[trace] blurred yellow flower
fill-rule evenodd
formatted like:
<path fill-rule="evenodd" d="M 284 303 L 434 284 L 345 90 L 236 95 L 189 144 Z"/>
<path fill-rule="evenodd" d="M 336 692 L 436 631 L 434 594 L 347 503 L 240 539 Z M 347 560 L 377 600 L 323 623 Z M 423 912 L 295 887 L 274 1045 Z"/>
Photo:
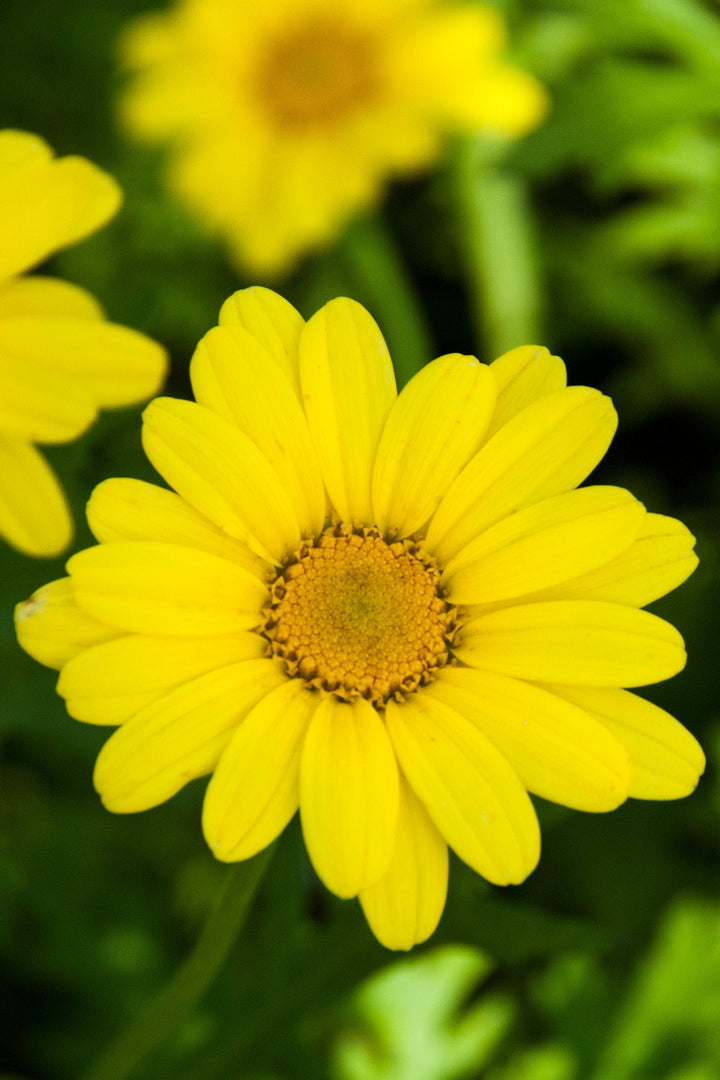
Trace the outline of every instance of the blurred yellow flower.
<path fill-rule="evenodd" d="M 541 849 L 538 824 L 528 792 L 584 811 L 611 811 L 627 798 L 673 799 L 691 792 L 705 763 L 694 738 L 666 712 L 624 689 L 668 678 L 685 666 L 683 641 L 672 625 L 638 608 L 676 587 L 696 566 L 692 536 L 679 521 L 648 512 L 628 491 L 607 485 L 575 489 L 603 457 L 617 421 L 610 399 L 587 387 L 567 387 L 563 361 L 534 345 L 513 350 L 488 366 L 461 354 L 444 355 L 420 371 L 398 397 L 386 344 L 368 312 L 349 299 L 331 301 L 306 323 L 278 294 L 252 288 L 232 296 L 191 360 L 195 402 L 157 398 L 144 413 L 144 445 L 149 458 L 174 491 L 131 479 L 108 480 L 94 490 L 87 516 L 99 544 L 70 558 L 68 577 L 44 587 L 16 610 L 19 642 L 35 659 L 62 670 L 58 687 L 72 716 L 89 723 L 119 725 L 96 761 L 95 784 L 110 811 L 134 812 L 160 804 L 194 778 L 211 773 L 202 819 L 208 844 L 222 861 L 245 860 L 272 842 L 299 809 L 306 846 L 319 877 L 339 897 L 358 896 L 375 935 L 389 948 L 408 948 L 432 934 L 445 904 L 449 848 L 496 885 L 521 882 L 535 867 Z"/>
<path fill-rule="evenodd" d="M 0 536 L 19 550 L 33 556 L 54 556 L 65 550 L 72 536 L 72 521 L 60 484 L 33 443 L 57 444 L 73 440 L 93 423 L 100 407 L 114 407 L 140 402 L 158 391 L 166 368 L 164 351 L 142 334 L 106 322 L 99 304 L 85 290 L 64 281 L 38 275 L 17 276 L 54 253 L 94 232 L 118 210 L 122 194 L 112 178 L 79 156 L 54 159 L 49 146 L 36 135 L 4 129 L 0 133 L 0 414 Z"/>
<path fill-rule="evenodd" d="M 173 189 L 213 228 L 226 237 L 237 260 L 261 272 L 278 272 L 307 250 L 331 241 L 351 214 L 376 202 L 386 176 L 414 173 L 436 159 L 446 133 L 482 131 L 502 136 L 522 135 L 538 123 L 546 108 L 545 92 L 531 76 L 503 62 L 504 28 L 498 13 L 475 3 L 440 3 L 434 0 L 279 0 L 260 4 L 245 0 L 181 0 L 165 14 L 146 15 L 132 23 L 122 42 L 125 66 L 136 73 L 120 104 L 127 129 L 139 137 L 173 142 L 168 175 Z"/>

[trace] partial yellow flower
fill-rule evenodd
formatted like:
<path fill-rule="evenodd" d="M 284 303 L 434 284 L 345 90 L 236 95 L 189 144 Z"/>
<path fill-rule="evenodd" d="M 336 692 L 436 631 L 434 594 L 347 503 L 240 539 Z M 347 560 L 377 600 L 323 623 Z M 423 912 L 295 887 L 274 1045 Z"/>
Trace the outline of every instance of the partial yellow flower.
<path fill-rule="evenodd" d="M 117 212 L 122 194 L 112 178 L 81 157 L 54 158 L 51 149 L 36 135 L 4 129 L 0 133 L 0 452 L 0 536 L 23 553 L 36 556 L 56 556 L 69 545 L 73 524 L 61 486 L 34 443 L 57 444 L 74 440 L 95 421 L 100 407 L 117 407 L 142 401 L 158 391 L 165 372 L 165 353 L 158 345 L 133 330 L 106 322 L 101 307 L 87 291 L 64 281 L 38 275 L 20 276 L 55 252 L 88 236 Z"/>
<path fill-rule="evenodd" d="M 591 388 L 566 385 L 564 364 L 542 347 L 519 347 L 488 366 L 458 353 L 435 359 L 397 395 L 390 357 L 374 319 L 351 299 L 331 301 L 307 322 L 279 295 L 256 287 L 234 294 L 195 352 L 190 369 L 197 403 L 157 398 L 144 412 L 146 454 L 174 491 L 131 479 L 106 480 L 92 493 L 87 516 L 99 544 L 70 558 L 67 578 L 47 585 L 16 610 L 19 642 L 35 659 L 61 670 L 58 688 L 72 717 L 93 724 L 120 725 L 98 756 L 94 782 L 107 808 L 120 813 L 144 810 L 165 801 L 192 779 L 210 773 L 202 822 L 209 846 L 221 861 L 245 860 L 272 842 L 299 809 L 306 846 L 319 877 L 338 897 L 358 897 L 375 936 L 389 948 L 406 949 L 432 934 L 445 904 L 449 846 L 483 877 L 498 885 L 522 882 L 538 862 L 541 836 L 529 793 L 584 811 L 607 812 L 628 798 L 673 799 L 691 793 L 705 764 L 701 748 L 675 718 L 627 690 L 668 678 L 685 666 L 683 641 L 673 626 L 640 608 L 678 585 L 696 568 L 693 537 L 678 520 L 650 513 L 624 489 L 604 485 L 578 488 L 606 452 L 617 422 L 610 400 Z"/>
<path fill-rule="evenodd" d="M 121 102 L 124 125 L 137 137 L 172 143 L 169 171 L 170 186 L 207 223 L 226 238 L 238 262 L 263 272 L 279 272 L 303 252 L 329 242 L 352 214 L 377 202 L 385 178 L 416 173 L 436 159 L 447 133 L 479 131 L 506 137 L 524 134 L 538 124 L 547 106 L 543 90 L 532 77 L 504 62 L 504 32 L 500 15 L 476 3 L 412 0 L 276 0 L 260 4 L 245 0 L 179 0 L 167 13 L 141 17 L 130 24 L 122 49 L 125 66 L 135 74 Z"/>

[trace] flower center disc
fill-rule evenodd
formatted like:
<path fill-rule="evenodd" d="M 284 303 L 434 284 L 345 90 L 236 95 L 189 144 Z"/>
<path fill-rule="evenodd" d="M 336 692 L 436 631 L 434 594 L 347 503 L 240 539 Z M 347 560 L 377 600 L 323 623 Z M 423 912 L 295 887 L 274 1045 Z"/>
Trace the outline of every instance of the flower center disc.
<path fill-rule="evenodd" d="M 409 540 L 387 544 L 375 528 L 356 532 L 339 526 L 304 544 L 272 585 L 270 607 L 261 631 L 270 641 L 273 654 L 284 661 L 290 674 L 303 678 L 309 686 L 331 692 L 346 700 L 362 696 L 381 708 L 391 697 L 400 700 L 422 683 L 432 681 L 434 671 L 448 662 L 450 645 L 457 623 L 457 610 L 448 605 L 438 592 L 439 573 L 434 561 Z"/>
<path fill-rule="evenodd" d="M 261 100 L 277 122 L 284 126 L 299 127 L 333 121 L 365 103 L 375 93 L 376 77 L 372 43 L 370 39 L 340 23 L 328 21 L 297 28 L 272 42 L 259 68 L 257 84 Z"/>

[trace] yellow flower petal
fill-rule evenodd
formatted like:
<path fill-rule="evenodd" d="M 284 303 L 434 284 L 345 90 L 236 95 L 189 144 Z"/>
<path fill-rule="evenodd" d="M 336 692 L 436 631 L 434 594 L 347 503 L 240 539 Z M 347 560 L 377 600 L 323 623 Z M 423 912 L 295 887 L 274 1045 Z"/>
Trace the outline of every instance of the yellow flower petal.
<path fill-rule="evenodd" d="M 91 615 L 119 628 L 140 633 L 164 635 L 188 635 L 233 633 L 255 627 L 261 622 L 260 612 L 268 593 L 258 580 L 237 564 L 200 550 L 167 543 L 117 542 L 86 549 L 73 556 L 68 563 L 78 604 Z"/>
<path fill-rule="evenodd" d="M 377 324 L 361 306 L 346 298 L 329 302 L 307 324 L 300 338 L 300 373 L 304 406 L 330 498 L 341 519 L 349 523 L 373 524 L 370 487 L 373 464 L 384 424 L 396 395 L 394 375 L 389 353 Z"/>
<path fill-rule="evenodd" d="M 699 563 L 694 551 L 695 538 L 681 521 L 662 515 L 647 514 L 632 545 L 607 563 L 583 575 L 536 595 L 531 599 L 584 599 L 613 602 L 639 607 L 643 607 L 674 589 L 690 576 Z"/>
<path fill-rule="evenodd" d="M 44 371 L 41 376 L 20 357 L 0 349 L 0 383 L 3 391 L 0 400 L 0 430 L 10 439 L 51 444 L 71 441 L 84 432 L 97 418 L 97 408 L 88 389 L 79 384 L 73 385 L 66 377 Z"/>
<path fill-rule="evenodd" d="M 427 522 L 450 484 L 480 445 L 495 404 L 495 385 L 490 369 L 473 357 L 453 354 L 441 357 L 426 366 L 407 384 L 391 408 L 379 443 L 372 482 L 372 504 L 375 522 L 382 532 L 395 531 L 401 537 L 408 536 Z"/>
<path fill-rule="evenodd" d="M 447 564 L 441 582 L 448 589 L 451 602 L 464 605 L 488 603 L 520 596 L 574 577 L 608 561 L 629 547 L 637 534 L 645 516 L 644 507 L 628 492 L 619 488 L 598 486 L 580 489 L 552 497 L 502 520 L 475 538 Z"/>
<path fill-rule="evenodd" d="M 520 883 L 534 869 L 540 854 L 540 833 L 535 813 L 524 787 L 507 761 L 471 722 L 453 709 L 419 691 L 401 704 L 389 701 L 386 711 L 387 728 L 402 770 L 449 846 L 476 871 L 495 884 Z"/>
<path fill-rule="evenodd" d="M 490 59 L 506 46 L 507 35 L 506 26 L 499 12 L 485 5 L 454 5 L 443 10 L 435 4 L 411 3 L 406 8 L 415 18 L 402 25 L 400 33 L 396 26 L 397 46 L 391 59 L 397 75 L 421 91 L 430 73 L 434 76 L 434 94 L 454 71 L 453 63 L 461 57 L 465 66 L 476 73 L 479 58 Z"/>
<path fill-rule="evenodd" d="M 305 417 L 296 393 L 275 365 L 272 355 L 241 325 L 215 327 L 199 343 L 191 362 L 191 380 L 197 402 L 213 411 L 243 431 L 263 453 L 287 490 L 301 533 L 305 535 L 321 532 L 325 518 L 326 500 L 321 473 Z"/>
<path fill-rule="evenodd" d="M 51 557 L 56 556 L 66 549 L 72 539 L 73 524 L 63 491 L 54 474 L 38 450 L 27 442 L 0 433 L 0 536 L 25 555 Z"/>
<path fill-rule="evenodd" d="M 29 318 L 64 318 L 78 320 L 102 320 L 104 316 L 102 307 L 88 291 L 76 285 L 54 278 L 34 275 L 13 279 L 0 285 L 0 319 Z"/>
<path fill-rule="evenodd" d="M 44 150 L 32 164 L 4 174 L 0 183 L 0 234 L 4 238 L 0 254 L 0 280 L 19 273 L 43 260 L 61 248 L 70 245 L 94 232 L 117 212 L 122 198 L 120 188 L 110 176 L 83 158 L 75 157 L 47 160 Z"/>
<path fill-rule="evenodd" d="M 516 347 L 496 359 L 490 366 L 497 385 L 497 404 L 487 434 L 488 438 L 518 413 L 541 398 L 565 388 L 567 379 L 565 364 L 560 357 L 552 355 L 547 348 L 531 345 Z"/>
<path fill-rule="evenodd" d="M 617 604 L 587 601 L 558 601 L 514 606 L 472 619 L 463 627 L 460 644 L 454 651 L 459 658 L 471 666 L 535 681 L 566 682 L 573 685 L 606 686 L 639 686 L 665 680 L 683 669 L 686 659 L 682 637 L 669 623 L 649 613 Z"/>
<path fill-rule="evenodd" d="M 349 898 L 381 879 L 387 871 L 394 846 L 398 812 L 399 792 L 397 765 L 382 721 L 376 711 L 361 697 L 348 704 L 330 696 L 321 702 L 309 726 L 302 753 L 300 783 L 300 810 L 305 843 L 314 868 L 326 886 L 338 896 Z"/>
<path fill-rule="evenodd" d="M 597 812 L 613 810 L 627 798 L 631 775 L 630 759 L 621 742 L 585 711 L 536 686 L 490 672 L 458 667 L 447 667 L 440 672 L 436 681 L 428 686 L 424 693 L 448 705 L 471 721 L 508 760 L 527 789 L 544 798 L 579 810 Z"/>
<path fill-rule="evenodd" d="M 22 170 L 40 168 L 52 160 L 53 152 L 47 143 L 40 137 L 28 132 L 11 129 L 1 129 L 0 134 L 0 186 L 8 180 L 13 180 Z"/>
<path fill-rule="evenodd" d="M 127 478 L 111 478 L 96 486 L 87 505 L 88 523 L 95 537 L 102 543 L 125 540 L 166 542 L 200 549 L 236 563 L 264 582 L 272 565 L 255 555 L 241 542 L 236 540 L 215 526 L 174 492 L 143 481 Z"/>
<path fill-rule="evenodd" d="M 148 398 L 159 390 L 166 371 L 166 354 L 162 347 L 141 333 L 126 327 L 96 320 L 54 317 L 0 319 L 0 357 L 7 358 L 19 366 L 41 385 L 51 378 L 66 382 L 65 395 L 87 395 L 95 406 L 116 407 L 132 404 Z M 45 436 L 37 436 L 40 441 L 49 441 Z"/>
<path fill-rule="evenodd" d="M 594 390 L 583 387 L 571 387 L 557 393 L 545 396 L 516 415 L 474 456 L 447 492 L 429 526 L 426 546 L 444 564 L 482 531 L 509 514 L 577 486 L 595 467 L 608 448 L 617 424 L 617 416 L 610 400 Z"/>
<path fill-rule="evenodd" d="M 407 950 L 428 939 L 437 927 L 445 904 L 448 876 L 448 856 L 447 845 L 430 819 L 425 809 L 402 776 L 400 782 L 400 802 L 395 847 L 388 872 L 378 883 L 361 891 L 359 897 L 366 918 L 376 938 L 388 949 Z"/>
<path fill-rule="evenodd" d="M 501 137 L 524 134 L 539 123 L 547 111 L 547 96 L 538 82 L 531 76 L 501 61 L 499 55 L 505 36 L 505 28 L 497 12 L 476 4 L 441 5 L 429 4 L 419 10 L 415 8 L 414 17 L 398 36 L 392 65 L 399 93 L 407 94 L 411 87 L 413 106 L 422 105 L 431 117 L 441 117 L 447 125 L 474 133 L 480 130 Z"/>
<path fill-rule="evenodd" d="M 455 99 L 452 104 L 455 115 L 465 119 L 468 129 L 481 126 L 483 131 L 496 138 L 524 135 L 540 124 L 547 114 L 549 103 L 548 95 L 541 84 L 530 74 L 507 65 L 495 64 L 487 69 L 477 81 L 474 88 L 477 100 Z"/>
<path fill-rule="evenodd" d="M 348 219 L 350 205 L 360 208 L 373 200 L 377 190 L 376 169 L 371 167 L 371 176 L 357 170 L 356 163 L 368 142 L 370 154 L 376 152 L 375 139 L 356 139 L 355 160 L 349 161 L 343 153 L 348 139 L 276 138 L 266 130 L 250 131 L 247 147 L 231 146 L 232 139 L 211 144 L 206 140 L 189 149 L 170 174 L 170 181 L 181 196 L 191 203 L 207 219 L 208 173 L 214 173 L 214 181 L 226 201 L 210 219 L 227 237 L 232 254 L 240 265 L 253 268 L 263 278 L 275 277 L 304 250 L 330 241 Z M 228 191 L 227 175 L 232 168 L 238 178 L 234 191 Z M 250 213 L 251 203 L 262 207 L 262 214 Z M 236 212 L 234 220 L 229 217 L 228 202 Z"/>
<path fill-rule="evenodd" d="M 549 688 L 553 693 L 578 705 L 600 721 L 627 750 L 633 767 L 629 793 L 631 797 L 642 799 L 674 799 L 684 797 L 693 791 L 705 767 L 705 757 L 700 746 L 690 732 L 673 717 L 657 706 L 627 691 L 619 689 L 603 689 L 552 684 Z"/>
<path fill-rule="evenodd" d="M 299 398 L 300 390 L 298 353 L 300 335 L 304 324 L 302 317 L 288 301 L 278 294 L 262 286 L 253 286 L 236 292 L 221 306 L 219 321 L 220 325 L 239 325 L 245 328 L 270 354 L 285 373 Z"/>
<path fill-rule="evenodd" d="M 96 620 L 80 609 L 75 600 L 71 579 L 67 577 L 52 582 L 35 591 L 29 599 L 15 606 L 15 624 L 18 641 L 22 648 L 37 661 L 51 668 L 60 669 L 69 659 L 98 644 L 119 636 L 122 632 Z"/>
<path fill-rule="evenodd" d="M 245 434 L 209 410 L 195 403 L 161 397 L 152 402 L 144 412 L 143 444 L 148 457 L 161 475 L 180 495 L 215 524 L 236 538 L 246 542 L 256 554 L 271 561 L 278 561 L 299 547 L 301 535 L 289 498 L 277 475 L 265 457 Z"/>
<path fill-rule="evenodd" d="M 87 723 L 117 725 L 124 722 L 151 702 L 163 696 L 176 687 L 208 672 L 242 660 L 259 659 L 265 655 L 265 641 L 253 631 L 227 635 L 177 638 L 135 634 L 115 639 L 85 650 L 64 665 L 56 690 L 66 701 L 67 710 L 74 718 Z"/>
<path fill-rule="evenodd" d="M 189 781 L 212 771 L 237 726 L 250 709 L 285 678 L 278 664 L 267 659 L 240 662 L 210 672 L 182 686 L 141 710 L 114 733 L 106 743 L 97 760 L 94 776 L 95 787 L 107 808 L 116 813 L 136 812 L 155 806 L 171 797 Z"/>
<path fill-rule="evenodd" d="M 203 808 L 203 829 L 208 843 L 216 858 L 226 861 L 236 861 L 251 857 L 274 840 L 290 821 L 299 806 L 299 779 L 302 744 L 310 722 L 319 702 L 319 696 L 305 688 L 300 680 L 287 680 L 263 698 L 243 720 L 223 754 L 208 787 Z"/>

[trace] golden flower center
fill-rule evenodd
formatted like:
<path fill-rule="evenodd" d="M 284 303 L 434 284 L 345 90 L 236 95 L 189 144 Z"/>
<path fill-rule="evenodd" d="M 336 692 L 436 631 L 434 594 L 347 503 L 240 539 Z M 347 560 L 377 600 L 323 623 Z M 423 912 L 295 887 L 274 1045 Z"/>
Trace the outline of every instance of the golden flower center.
<path fill-rule="evenodd" d="M 274 41 L 261 62 L 257 85 L 261 101 L 277 122 L 287 127 L 301 127 L 332 122 L 368 101 L 376 91 L 377 77 L 373 42 L 367 35 L 341 23 L 328 20 L 311 25 L 297 27 Z"/>
<path fill-rule="evenodd" d="M 381 707 L 392 697 L 398 700 L 433 677 L 433 673 L 449 660 L 449 649 L 457 622 L 457 610 L 448 605 L 438 591 L 439 573 L 435 562 L 410 541 L 386 543 L 375 528 L 355 532 L 340 525 L 305 543 L 275 580 L 271 592 L 271 602 L 262 631 L 271 643 L 272 654 L 284 660 L 289 674 L 303 678 L 308 685 L 348 700 L 361 696 Z"/>

